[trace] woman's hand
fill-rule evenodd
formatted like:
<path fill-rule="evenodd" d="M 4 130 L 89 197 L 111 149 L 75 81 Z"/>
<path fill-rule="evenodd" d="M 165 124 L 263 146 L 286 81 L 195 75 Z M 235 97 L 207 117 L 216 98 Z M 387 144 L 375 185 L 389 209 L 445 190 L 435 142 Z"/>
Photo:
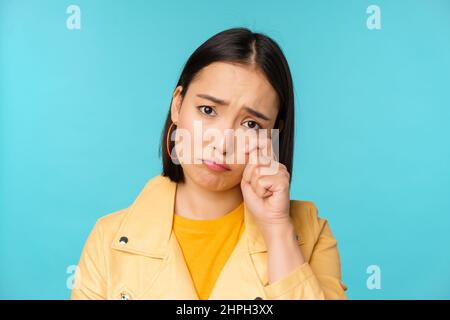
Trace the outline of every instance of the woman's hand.
<path fill-rule="evenodd" d="M 290 194 L 289 189 L 290 181 L 290 177 L 289 173 L 284 165 L 278 162 L 272 149 L 272 141 L 268 137 L 265 142 L 266 146 L 259 145 L 249 150 L 249 160 L 244 170 L 241 185 L 244 201 L 247 207 L 253 216 L 263 235 L 267 243 L 270 243 L 272 239 L 286 232 L 291 233 L 293 229 L 290 214 Z M 263 148 L 266 148 L 268 156 L 260 153 Z"/>
<path fill-rule="evenodd" d="M 259 155 L 261 146 L 251 149 L 249 155 L 249 160 L 244 170 L 241 187 L 245 204 L 255 219 L 265 241 L 268 253 L 267 257 L 268 261 L 268 276 L 269 284 L 276 282 L 290 273 L 299 266 L 304 264 L 305 260 L 296 240 L 296 236 L 295 229 L 290 217 L 290 196 L 289 187 L 290 183 L 289 174 L 285 166 L 277 161 L 272 150 L 272 141 L 267 138 L 267 146 L 270 156 Z"/>

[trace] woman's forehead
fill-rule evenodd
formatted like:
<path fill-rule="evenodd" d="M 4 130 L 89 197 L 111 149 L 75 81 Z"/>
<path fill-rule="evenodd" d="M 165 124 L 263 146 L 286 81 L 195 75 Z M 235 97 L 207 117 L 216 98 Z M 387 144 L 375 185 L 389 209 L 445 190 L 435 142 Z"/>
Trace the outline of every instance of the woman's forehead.
<path fill-rule="evenodd" d="M 190 85 L 188 92 L 194 97 L 198 97 L 199 94 L 206 94 L 225 101 L 238 105 L 250 105 L 256 108 L 273 109 L 277 104 L 277 94 L 263 73 L 254 67 L 231 63 L 223 62 L 216 62 L 207 66 L 200 71 Z"/>

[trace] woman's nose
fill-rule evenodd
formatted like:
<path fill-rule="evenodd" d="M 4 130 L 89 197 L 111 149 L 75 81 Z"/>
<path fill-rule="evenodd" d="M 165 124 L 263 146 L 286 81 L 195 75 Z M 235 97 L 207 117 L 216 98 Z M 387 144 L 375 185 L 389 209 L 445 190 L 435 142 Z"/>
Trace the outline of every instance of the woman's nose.
<path fill-rule="evenodd" d="M 227 129 L 222 131 L 220 135 L 216 138 L 213 146 L 221 156 L 226 156 L 230 154 L 233 154 L 234 141 L 234 137 L 233 130 L 231 129 Z"/>
<path fill-rule="evenodd" d="M 236 130 L 227 130 L 219 135 L 221 136 L 216 138 L 213 144 L 213 151 L 218 160 L 224 160 L 230 163 L 245 163 L 247 158 L 246 158 L 250 151 L 257 147 L 257 134 L 252 132 L 248 132 Z"/>

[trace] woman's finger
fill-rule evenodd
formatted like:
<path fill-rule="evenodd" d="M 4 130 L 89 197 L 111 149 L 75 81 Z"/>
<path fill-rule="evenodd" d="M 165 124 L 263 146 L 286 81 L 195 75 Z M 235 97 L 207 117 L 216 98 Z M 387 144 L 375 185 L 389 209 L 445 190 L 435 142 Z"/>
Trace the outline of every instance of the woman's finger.
<path fill-rule="evenodd" d="M 251 184 L 253 191 L 261 198 L 265 198 L 270 196 L 274 193 L 270 190 L 274 182 L 274 178 L 272 176 L 268 176 L 257 174 L 255 174 L 252 179 Z"/>

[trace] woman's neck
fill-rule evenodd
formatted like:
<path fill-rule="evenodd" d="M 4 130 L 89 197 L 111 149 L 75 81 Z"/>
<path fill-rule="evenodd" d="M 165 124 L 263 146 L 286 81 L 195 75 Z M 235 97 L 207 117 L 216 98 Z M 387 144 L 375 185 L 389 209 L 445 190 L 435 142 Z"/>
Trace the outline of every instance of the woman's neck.
<path fill-rule="evenodd" d="M 177 187 L 175 201 L 175 214 L 182 216 L 189 219 L 200 220 L 209 220 L 219 218 L 236 208 L 243 200 L 241 189 L 239 184 L 234 188 L 223 191 L 213 191 L 203 188 L 192 181 L 185 177 L 185 182 L 177 184 Z"/>

